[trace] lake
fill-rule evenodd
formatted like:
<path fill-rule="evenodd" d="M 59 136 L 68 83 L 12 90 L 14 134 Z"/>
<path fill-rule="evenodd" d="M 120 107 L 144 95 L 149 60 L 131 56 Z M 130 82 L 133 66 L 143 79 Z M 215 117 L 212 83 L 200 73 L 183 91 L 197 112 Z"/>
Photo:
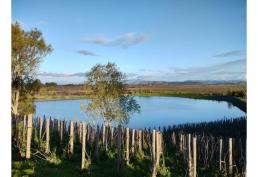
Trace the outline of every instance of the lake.
<path fill-rule="evenodd" d="M 134 114 L 130 120 L 128 127 L 133 128 L 140 128 L 151 127 L 166 126 L 179 124 L 186 123 L 191 123 L 205 121 L 211 121 L 226 118 L 234 118 L 244 116 L 247 114 L 231 104 L 224 101 L 219 102 L 217 101 L 194 99 L 173 97 L 159 96 L 152 96 L 150 97 L 135 97 L 138 103 L 141 107 L 141 114 Z M 77 120 L 92 121 L 93 119 L 88 116 L 80 110 L 81 103 L 87 104 L 89 101 L 87 98 L 82 100 L 69 100 L 47 101 L 41 101 L 35 102 L 36 106 L 36 116 L 44 116 L 48 117 L 50 116 L 54 118 L 70 120 L 70 119 Z"/>

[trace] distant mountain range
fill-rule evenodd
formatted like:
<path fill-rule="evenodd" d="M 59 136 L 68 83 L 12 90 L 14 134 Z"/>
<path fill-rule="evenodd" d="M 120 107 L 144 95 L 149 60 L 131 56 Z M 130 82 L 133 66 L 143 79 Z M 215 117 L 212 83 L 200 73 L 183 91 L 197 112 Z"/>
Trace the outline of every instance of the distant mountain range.
<path fill-rule="evenodd" d="M 239 80 L 198 80 L 180 81 L 169 82 L 167 81 L 153 81 L 135 80 L 126 80 L 125 83 L 134 85 L 135 84 L 152 85 L 185 85 L 194 85 L 199 84 L 197 85 L 204 84 L 204 85 L 211 84 L 211 85 L 218 84 L 245 84 L 246 82 L 247 81 Z"/>
<path fill-rule="evenodd" d="M 242 80 L 196 80 L 178 81 L 153 81 L 135 80 L 125 80 L 124 83 L 131 85 L 219 85 L 224 84 L 222 85 L 233 84 L 246 84 L 246 81 Z M 56 83 L 59 85 L 82 85 L 85 83 L 83 82 L 79 83 Z"/>

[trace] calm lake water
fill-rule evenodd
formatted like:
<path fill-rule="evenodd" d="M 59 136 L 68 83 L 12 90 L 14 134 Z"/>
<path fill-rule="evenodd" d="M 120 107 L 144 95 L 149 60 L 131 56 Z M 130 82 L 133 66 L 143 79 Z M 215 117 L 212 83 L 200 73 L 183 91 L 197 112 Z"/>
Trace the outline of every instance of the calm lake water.
<path fill-rule="evenodd" d="M 190 123 L 204 121 L 211 121 L 224 118 L 234 118 L 242 116 L 246 116 L 246 113 L 226 102 L 222 102 L 206 100 L 198 100 L 185 98 L 152 96 L 153 97 L 134 97 L 141 106 L 141 114 L 134 114 L 130 120 L 128 127 L 135 128 L 155 127 L 162 126 L 166 126 L 185 123 Z M 54 118 L 70 120 L 69 119 L 77 120 L 92 121 L 92 119 L 80 110 L 81 103 L 87 104 L 90 100 L 85 99 L 83 100 L 71 100 L 49 101 L 44 101 L 36 102 L 36 116 L 50 116 Z"/>

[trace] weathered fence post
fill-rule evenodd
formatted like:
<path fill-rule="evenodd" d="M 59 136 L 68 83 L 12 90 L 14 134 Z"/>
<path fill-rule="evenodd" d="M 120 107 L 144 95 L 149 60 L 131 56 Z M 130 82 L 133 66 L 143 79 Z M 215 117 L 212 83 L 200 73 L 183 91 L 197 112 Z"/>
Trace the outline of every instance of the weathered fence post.
<path fill-rule="evenodd" d="M 175 132 L 173 132 L 172 135 L 172 143 L 175 147 L 176 144 L 176 141 Z"/>
<path fill-rule="evenodd" d="M 110 138 L 110 144 L 111 148 L 113 145 L 113 141 L 114 131 L 114 127 L 111 127 Z"/>
<path fill-rule="evenodd" d="M 24 115 L 23 120 L 23 129 L 22 134 L 23 132 L 22 137 L 23 135 L 22 140 L 24 143 L 26 140 L 26 123 L 27 125 L 26 121 L 27 123 L 26 119 L 26 115 Z"/>
<path fill-rule="evenodd" d="M 192 177 L 192 160 L 191 156 L 192 158 L 191 153 L 191 134 L 188 134 L 187 139 L 187 147 L 188 159 L 187 157 L 188 163 L 188 176 L 191 177 Z"/>
<path fill-rule="evenodd" d="M 106 125 L 105 124 L 105 120 L 102 126 L 102 144 L 104 148 L 105 142 L 105 136 L 106 132 L 105 129 Z"/>
<path fill-rule="evenodd" d="M 84 121 L 82 124 L 82 160 L 81 169 L 85 169 L 85 161 L 86 147 L 86 124 Z"/>
<path fill-rule="evenodd" d="M 180 133 L 180 141 L 179 146 L 181 154 L 183 151 L 183 134 Z"/>
<path fill-rule="evenodd" d="M 138 142 L 139 152 L 142 152 L 142 130 L 139 130 L 139 137 Z"/>
<path fill-rule="evenodd" d="M 63 137 L 64 125 L 64 121 L 62 120 L 59 122 L 61 123 L 60 128 L 60 144 L 62 144 Z"/>
<path fill-rule="evenodd" d="M 98 159 L 99 151 L 99 133 L 100 135 L 99 125 L 97 125 L 96 135 L 95 146 L 95 161 L 99 160 Z"/>
<path fill-rule="evenodd" d="M 219 170 L 222 171 L 222 138 L 220 138 L 219 141 Z"/>
<path fill-rule="evenodd" d="M 196 177 L 196 170 L 197 162 L 196 161 L 197 157 L 195 156 L 197 156 L 196 151 L 196 137 L 193 137 L 193 141 L 192 139 L 193 143 L 193 165 L 192 170 L 193 168 L 193 174 L 192 172 L 193 177 Z"/>
<path fill-rule="evenodd" d="M 156 148 L 155 150 L 156 142 L 156 133 L 155 128 L 152 132 L 152 177 L 156 177 Z"/>
<path fill-rule="evenodd" d="M 160 132 L 158 131 L 156 131 L 156 156 L 155 154 L 156 158 L 155 160 L 156 162 L 156 166 L 159 166 L 160 156 L 160 150 L 161 146 L 160 148 L 161 143 L 160 136 Z"/>
<path fill-rule="evenodd" d="M 127 164 L 129 164 L 129 140 L 130 136 L 129 132 L 129 128 L 126 128 L 126 146 L 125 144 L 126 150 L 126 158 L 125 159 Z"/>
<path fill-rule="evenodd" d="M 26 150 L 26 159 L 30 159 L 31 153 L 30 148 L 31 150 L 31 143 L 32 127 L 32 119 L 33 115 L 31 114 L 28 115 L 27 131 L 27 135 Z"/>
<path fill-rule="evenodd" d="M 39 119 L 39 142 L 41 142 L 42 136 L 43 123 L 43 119 L 41 116 Z"/>
<path fill-rule="evenodd" d="M 233 171 L 232 158 L 232 138 L 229 138 L 229 142 L 228 146 L 229 150 L 228 148 L 229 152 L 228 157 L 229 163 L 228 161 L 229 165 L 229 175 L 232 175 Z"/>
<path fill-rule="evenodd" d="M 132 154 L 134 154 L 135 150 L 135 129 L 132 129 L 132 144 L 131 151 L 132 149 Z"/>
<path fill-rule="evenodd" d="M 117 152 L 118 150 L 117 154 L 118 158 L 117 156 L 117 169 L 118 175 L 120 175 L 122 167 L 122 130 L 121 125 L 118 125 L 118 129 L 117 144 Z"/>
<path fill-rule="evenodd" d="M 70 124 L 70 131 L 69 146 L 69 152 L 68 150 L 70 156 L 71 155 L 73 154 L 74 140 L 74 123 L 71 119 Z"/>
<path fill-rule="evenodd" d="M 49 132 L 50 124 L 50 119 L 46 119 L 46 129 L 45 127 L 46 131 L 46 140 L 45 153 L 47 153 L 47 155 L 50 151 L 49 145 L 50 137 L 50 130 Z"/>

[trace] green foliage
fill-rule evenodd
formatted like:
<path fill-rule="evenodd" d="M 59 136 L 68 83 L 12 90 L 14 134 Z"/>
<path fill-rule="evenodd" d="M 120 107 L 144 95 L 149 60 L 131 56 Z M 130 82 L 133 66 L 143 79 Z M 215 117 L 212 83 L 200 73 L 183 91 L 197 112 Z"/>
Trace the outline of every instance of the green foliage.
<path fill-rule="evenodd" d="M 55 82 L 46 82 L 45 85 L 46 86 L 56 87 L 57 85 L 57 83 Z"/>
<path fill-rule="evenodd" d="M 160 166 L 157 168 L 157 176 L 164 177 L 171 177 L 171 173 L 168 167 L 164 167 Z"/>
<path fill-rule="evenodd" d="M 47 54 L 51 53 L 52 49 L 51 45 L 46 44 L 41 32 L 37 29 L 33 29 L 29 31 L 24 31 L 19 23 L 17 22 L 12 24 L 12 63 L 11 67 L 12 75 L 12 113 L 17 114 L 18 105 L 21 101 L 21 106 L 24 107 L 19 109 L 18 113 L 21 114 L 33 113 L 34 111 L 31 101 L 32 101 L 31 97 L 34 93 L 39 91 L 41 84 L 39 80 L 35 80 L 36 71 L 41 61 Z M 21 94 L 17 94 L 18 91 Z M 29 108 L 25 107 L 29 106 Z"/>
<path fill-rule="evenodd" d="M 119 124 L 128 123 L 130 116 L 134 113 L 140 111 L 140 107 L 134 99 L 128 95 L 124 95 L 125 89 L 125 85 L 122 80 L 126 77 L 120 72 L 115 64 L 109 63 L 106 65 L 101 65 L 99 64 L 93 67 L 90 72 L 87 73 L 87 78 L 88 80 L 86 84 L 92 91 L 91 97 L 92 101 L 87 105 L 81 105 L 81 109 L 85 112 L 92 117 L 99 118 L 104 118 L 104 122 L 105 121 L 109 123 L 112 121 L 116 122 Z"/>

